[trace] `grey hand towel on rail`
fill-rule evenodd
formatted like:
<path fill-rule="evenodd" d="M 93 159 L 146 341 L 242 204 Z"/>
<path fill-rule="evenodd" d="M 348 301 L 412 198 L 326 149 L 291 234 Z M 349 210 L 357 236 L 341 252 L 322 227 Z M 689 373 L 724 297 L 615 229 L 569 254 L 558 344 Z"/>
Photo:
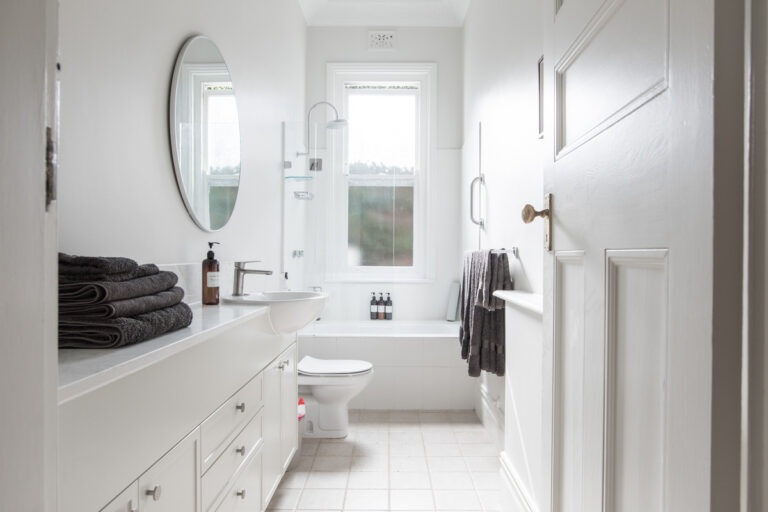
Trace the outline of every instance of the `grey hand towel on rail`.
<path fill-rule="evenodd" d="M 59 283 L 59 304 L 99 304 L 155 294 L 169 289 L 175 286 L 178 281 L 176 273 L 160 270 L 157 274 L 120 282 L 99 281 L 76 283 Z"/>
<path fill-rule="evenodd" d="M 181 302 L 184 296 L 184 289 L 177 287 L 151 295 L 120 300 L 99 304 L 72 304 L 62 303 L 59 307 L 59 320 L 81 319 L 105 319 L 121 317 L 130 317 L 176 305 Z"/>
<path fill-rule="evenodd" d="M 94 321 L 72 320 L 64 320 L 59 322 L 59 348 L 116 348 L 141 342 L 190 325 L 193 315 L 188 305 L 182 302 L 174 306 L 128 318 L 119 318 Z"/>
<path fill-rule="evenodd" d="M 460 338 L 462 357 L 468 361 L 468 372 L 470 376 L 479 376 L 483 370 L 499 375 L 504 375 L 505 369 L 504 334 L 504 301 L 493 296 L 493 291 L 512 289 L 508 259 L 505 253 L 498 254 L 491 251 L 478 251 L 465 255 L 460 304 L 461 315 Z"/>

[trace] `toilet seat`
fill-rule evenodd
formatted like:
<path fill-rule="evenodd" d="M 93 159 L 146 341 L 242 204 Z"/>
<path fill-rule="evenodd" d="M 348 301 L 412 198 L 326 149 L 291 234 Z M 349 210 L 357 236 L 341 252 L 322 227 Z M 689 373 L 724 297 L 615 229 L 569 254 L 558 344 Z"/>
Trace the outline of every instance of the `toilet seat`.
<path fill-rule="evenodd" d="M 338 377 L 359 375 L 371 373 L 373 366 L 370 362 L 357 360 L 327 360 L 314 358 L 310 356 L 306 356 L 297 364 L 297 370 L 300 375 L 315 377 Z"/>

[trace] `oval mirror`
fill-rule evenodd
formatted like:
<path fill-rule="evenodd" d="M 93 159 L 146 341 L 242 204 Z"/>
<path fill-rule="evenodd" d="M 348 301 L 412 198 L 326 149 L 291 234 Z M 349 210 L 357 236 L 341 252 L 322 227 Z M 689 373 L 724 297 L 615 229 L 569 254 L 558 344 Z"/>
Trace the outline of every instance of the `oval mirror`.
<path fill-rule="evenodd" d="M 197 225 L 206 231 L 215 231 L 224 227 L 232 215 L 239 189 L 241 160 L 239 120 L 234 87 L 225 61 L 215 44 L 205 36 L 194 36 L 185 42 L 179 53 L 174 69 L 170 95 L 170 133 L 173 161 L 178 186 L 187 210 Z"/>

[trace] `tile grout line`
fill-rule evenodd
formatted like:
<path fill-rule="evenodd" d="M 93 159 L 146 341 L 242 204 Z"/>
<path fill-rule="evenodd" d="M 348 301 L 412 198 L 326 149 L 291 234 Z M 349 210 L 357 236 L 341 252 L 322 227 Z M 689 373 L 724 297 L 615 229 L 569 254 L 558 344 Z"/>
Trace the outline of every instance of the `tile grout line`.
<path fill-rule="evenodd" d="M 427 473 L 431 492 L 433 500 L 433 510 L 437 510 L 437 501 L 433 482 L 432 477 L 432 472 L 431 468 L 429 464 L 429 458 L 427 457 L 426 444 L 423 434 L 423 424 L 420 423 L 420 433 L 422 440 L 422 447 L 424 451 L 426 464 L 427 464 Z"/>
<path fill-rule="evenodd" d="M 470 478 L 475 497 L 478 501 L 478 504 L 480 508 L 480 511 L 485 511 L 485 507 L 480 497 L 475 480 L 473 473 L 470 468 L 466 461 L 466 457 L 463 452 L 461 452 L 464 462 L 467 467 L 467 472 Z M 461 450 L 461 443 L 458 443 L 458 437 L 457 442 L 459 445 L 459 449 Z M 455 437 L 456 433 L 452 426 L 452 428 Z"/>

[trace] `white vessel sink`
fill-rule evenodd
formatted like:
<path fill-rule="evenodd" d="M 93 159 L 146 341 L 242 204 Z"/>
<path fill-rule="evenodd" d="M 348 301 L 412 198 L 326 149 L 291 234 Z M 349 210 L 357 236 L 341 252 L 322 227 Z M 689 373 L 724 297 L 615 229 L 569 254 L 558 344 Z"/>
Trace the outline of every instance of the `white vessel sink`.
<path fill-rule="evenodd" d="M 272 292 L 260 292 L 245 294 L 241 296 L 227 296 L 223 298 L 223 302 L 233 304 L 261 306 L 269 306 L 269 313 L 272 326 L 277 333 L 284 334 L 294 333 L 307 325 L 317 318 L 324 308 L 328 295 L 320 292 L 300 291 L 274 291 Z"/>

